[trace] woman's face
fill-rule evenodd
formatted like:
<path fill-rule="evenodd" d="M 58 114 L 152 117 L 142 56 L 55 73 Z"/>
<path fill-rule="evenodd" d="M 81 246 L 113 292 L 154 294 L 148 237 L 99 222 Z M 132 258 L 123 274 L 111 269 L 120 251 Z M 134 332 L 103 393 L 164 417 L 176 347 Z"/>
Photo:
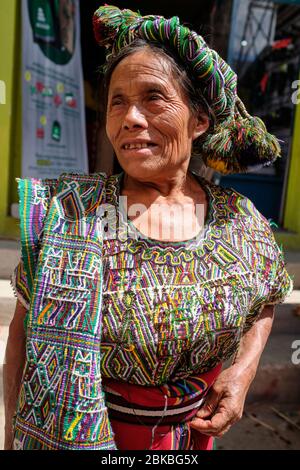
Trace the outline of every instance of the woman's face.
<path fill-rule="evenodd" d="M 191 153 L 192 141 L 208 129 L 209 122 L 207 116 L 195 117 L 189 107 L 187 98 L 176 81 L 171 71 L 171 67 L 167 60 L 146 48 L 132 54 L 121 61 L 113 71 L 109 87 L 108 98 L 106 131 L 109 139 L 113 146 L 120 164 L 126 173 L 133 177 L 140 179 L 146 179 L 152 176 L 163 177 L 164 174 L 174 174 L 179 168 L 187 168 Z"/>

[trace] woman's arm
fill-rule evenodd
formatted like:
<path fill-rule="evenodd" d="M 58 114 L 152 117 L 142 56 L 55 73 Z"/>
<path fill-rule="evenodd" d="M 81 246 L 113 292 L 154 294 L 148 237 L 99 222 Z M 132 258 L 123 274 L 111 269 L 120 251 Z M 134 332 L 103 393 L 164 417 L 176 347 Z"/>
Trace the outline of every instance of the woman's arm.
<path fill-rule="evenodd" d="M 229 368 L 222 371 L 211 388 L 208 394 L 203 407 L 197 412 L 196 416 L 190 423 L 191 427 L 202 433 L 217 437 L 221 437 L 231 426 L 242 417 L 245 400 L 249 388 L 256 374 L 260 358 L 263 351 L 272 328 L 274 313 L 274 305 L 266 305 L 259 318 L 255 323 L 242 338 L 238 353 L 233 363 Z"/>
<path fill-rule="evenodd" d="M 25 342 L 24 319 L 27 311 L 23 305 L 18 300 L 17 302 L 14 315 L 9 327 L 9 334 L 6 349 L 3 371 L 4 398 L 5 414 L 5 438 L 4 449 L 8 450 L 12 448 L 13 434 L 13 417 L 15 413 L 23 369 L 25 361 Z"/>

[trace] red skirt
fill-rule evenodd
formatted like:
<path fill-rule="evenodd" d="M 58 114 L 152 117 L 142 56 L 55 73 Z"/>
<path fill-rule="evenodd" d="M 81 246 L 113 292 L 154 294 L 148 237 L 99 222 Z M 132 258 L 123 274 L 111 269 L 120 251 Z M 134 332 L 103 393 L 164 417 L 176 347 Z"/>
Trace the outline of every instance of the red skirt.
<path fill-rule="evenodd" d="M 159 387 L 148 387 L 130 384 L 109 379 L 102 379 L 106 396 L 106 401 L 117 447 L 120 450 L 213 450 L 213 438 L 200 433 L 190 427 L 189 422 L 203 403 L 209 389 L 221 371 L 222 366 L 220 364 L 212 370 L 200 376 L 194 376 Z"/>

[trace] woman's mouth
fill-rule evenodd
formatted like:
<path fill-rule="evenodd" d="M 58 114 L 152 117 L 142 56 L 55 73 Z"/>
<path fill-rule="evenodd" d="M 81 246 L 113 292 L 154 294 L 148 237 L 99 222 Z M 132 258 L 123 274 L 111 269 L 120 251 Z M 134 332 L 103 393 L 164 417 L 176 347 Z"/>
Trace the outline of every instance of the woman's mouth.
<path fill-rule="evenodd" d="M 156 144 L 152 143 L 148 142 L 150 143 L 130 143 L 122 145 L 122 149 L 127 150 L 136 150 L 147 149 L 152 148 L 156 146 Z"/>
<path fill-rule="evenodd" d="M 137 157 L 151 157 L 155 151 L 155 148 L 158 148 L 157 144 L 150 142 L 129 142 L 131 143 L 126 143 L 121 146 L 122 151 L 124 152 L 124 156 L 132 157 L 136 156 Z"/>

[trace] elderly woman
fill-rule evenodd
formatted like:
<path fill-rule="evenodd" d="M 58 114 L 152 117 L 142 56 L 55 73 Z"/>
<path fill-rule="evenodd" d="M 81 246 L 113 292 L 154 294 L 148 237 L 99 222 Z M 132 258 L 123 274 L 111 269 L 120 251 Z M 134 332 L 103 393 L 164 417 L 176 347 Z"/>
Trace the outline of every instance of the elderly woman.
<path fill-rule="evenodd" d="M 104 5 L 94 15 L 94 29 L 99 44 L 107 47 L 105 82 L 107 116 L 106 130 L 123 172 L 109 177 L 103 174 L 87 175 L 64 174 L 57 180 L 19 180 L 22 258 L 14 273 L 13 282 L 19 300 L 10 328 L 5 369 L 6 448 L 29 449 L 212 449 L 214 435 L 219 438 L 241 417 L 246 396 L 271 329 L 275 304 L 281 302 L 291 290 L 291 282 L 268 222 L 247 198 L 233 190 L 220 188 L 189 170 L 192 152 L 201 156 L 206 165 L 225 173 L 246 171 L 255 165 L 273 161 L 280 154 L 276 138 L 268 134 L 262 122 L 248 115 L 236 92 L 236 76 L 225 62 L 196 33 L 181 25 L 176 17 L 169 20 L 154 16 L 142 17 L 131 11 Z M 222 364 L 230 358 L 230 365 L 222 370 Z"/>

